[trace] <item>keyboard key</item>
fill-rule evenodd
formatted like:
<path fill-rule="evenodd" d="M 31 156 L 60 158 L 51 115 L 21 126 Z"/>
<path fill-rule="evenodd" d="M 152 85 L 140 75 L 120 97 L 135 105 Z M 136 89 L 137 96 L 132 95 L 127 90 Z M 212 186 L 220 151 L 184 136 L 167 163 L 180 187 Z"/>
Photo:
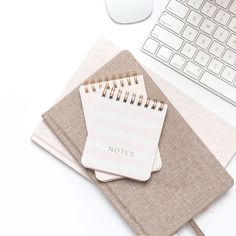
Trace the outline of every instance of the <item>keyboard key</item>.
<path fill-rule="evenodd" d="M 164 46 L 161 46 L 161 47 L 158 52 L 156 56 L 165 61 L 168 61 L 172 54 L 172 50 L 171 50 L 168 48 Z"/>
<path fill-rule="evenodd" d="M 223 46 L 217 42 L 213 42 L 213 43 L 210 48 L 209 51 L 209 52 L 217 57 L 220 57 L 222 54 L 224 50 L 224 46 Z"/>
<path fill-rule="evenodd" d="M 202 16 L 198 13 L 194 11 L 191 11 L 187 19 L 187 23 L 188 22 L 193 25 L 197 27 L 199 24 L 202 18 Z"/>
<path fill-rule="evenodd" d="M 217 7 L 209 2 L 205 2 L 204 6 L 202 7 L 201 12 L 209 17 L 212 17 L 214 14 L 217 8 Z"/>
<path fill-rule="evenodd" d="M 185 17 L 187 14 L 189 10 L 189 8 L 187 7 L 175 0 L 171 0 L 167 6 L 166 9 L 177 16 L 181 18 L 185 18 Z"/>
<path fill-rule="evenodd" d="M 232 34 L 228 40 L 227 43 L 228 46 L 235 50 L 236 50 L 236 35 L 234 35 Z"/>
<path fill-rule="evenodd" d="M 148 38 L 145 43 L 144 42 L 143 49 L 144 49 L 150 53 L 154 54 L 157 49 L 159 45 L 159 43 L 154 40 L 150 38 Z"/>
<path fill-rule="evenodd" d="M 185 58 L 177 54 L 175 54 L 171 60 L 170 63 L 171 65 L 180 70 L 183 66 L 186 60 Z"/>
<path fill-rule="evenodd" d="M 226 25 L 228 21 L 230 18 L 230 14 L 229 14 L 226 12 L 222 10 L 219 10 L 216 15 L 214 19 L 219 23 L 223 25 Z"/>
<path fill-rule="evenodd" d="M 180 33 L 184 26 L 184 23 L 178 19 L 169 14 L 165 12 L 164 12 L 160 18 L 159 21 L 159 23 L 173 31 L 177 33 Z"/>
<path fill-rule="evenodd" d="M 223 60 L 231 65 L 234 65 L 236 62 L 236 53 L 232 52 L 234 51 L 228 50 L 227 50 L 223 56 L 222 59 Z"/>
<path fill-rule="evenodd" d="M 200 67 L 193 63 L 189 61 L 186 65 L 183 71 L 185 73 L 191 77 L 196 80 L 198 79 L 202 71 L 202 69 Z"/>
<path fill-rule="evenodd" d="M 189 43 L 186 43 L 183 48 L 182 47 L 181 53 L 189 58 L 192 58 L 197 50 L 197 48 Z"/>
<path fill-rule="evenodd" d="M 213 37 L 217 39 L 221 42 L 225 42 L 225 41 L 227 38 L 229 34 L 229 31 L 228 31 L 223 28 L 219 26 L 215 32 L 213 36 Z"/>
<path fill-rule="evenodd" d="M 172 48 L 176 50 L 179 50 L 182 44 L 183 44 L 183 40 L 177 36 L 165 29 L 157 25 L 156 25 L 151 33 L 152 36 L 157 39 L 166 44 Z"/>
<path fill-rule="evenodd" d="M 236 102 L 236 88 L 235 88 L 232 86 L 208 72 L 204 72 L 204 73 L 201 79 L 200 78 L 200 82 L 208 87 L 221 94 L 225 97 L 234 102 L 235 104 Z"/>
<path fill-rule="evenodd" d="M 219 73 L 223 67 L 223 63 L 218 60 L 214 58 L 213 58 L 209 64 L 208 67 L 208 69 L 216 74 L 220 74 Z"/>
<path fill-rule="evenodd" d="M 189 5 L 194 8 L 197 9 L 199 9 L 204 0 L 189 0 L 188 2 L 188 6 Z"/>
<path fill-rule="evenodd" d="M 194 60 L 195 61 L 199 64 L 203 66 L 206 66 L 210 58 L 210 56 L 204 52 L 200 50 L 197 54 Z"/>
<path fill-rule="evenodd" d="M 187 26 L 184 31 L 182 35 L 183 37 L 191 41 L 191 42 L 194 41 L 194 40 L 196 37 L 198 33 L 199 32 L 190 26 Z"/>
<path fill-rule="evenodd" d="M 236 32 L 236 18 L 234 17 L 233 17 L 230 22 L 228 26 L 228 28 L 235 32 Z"/>
<path fill-rule="evenodd" d="M 231 0 L 216 0 L 216 4 L 217 4 L 224 8 L 227 8 Z"/>
<path fill-rule="evenodd" d="M 223 71 L 221 75 L 221 77 L 228 81 L 228 82 L 232 82 L 235 78 L 236 74 L 236 71 L 227 66 L 226 66 Z"/>
<path fill-rule="evenodd" d="M 196 41 L 196 45 L 197 45 L 202 48 L 205 49 L 208 47 L 211 41 L 211 38 L 210 38 L 203 34 L 200 34 L 197 40 Z"/>
<path fill-rule="evenodd" d="M 234 0 L 229 9 L 229 11 L 235 14 L 236 14 L 236 0 Z"/>
<path fill-rule="evenodd" d="M 204 19 L 204 20 L 201 25 L 200 28 L 201 30 L 210 35 L 213 31 L 216 25 L 215 23 L 207 19 Z"/>

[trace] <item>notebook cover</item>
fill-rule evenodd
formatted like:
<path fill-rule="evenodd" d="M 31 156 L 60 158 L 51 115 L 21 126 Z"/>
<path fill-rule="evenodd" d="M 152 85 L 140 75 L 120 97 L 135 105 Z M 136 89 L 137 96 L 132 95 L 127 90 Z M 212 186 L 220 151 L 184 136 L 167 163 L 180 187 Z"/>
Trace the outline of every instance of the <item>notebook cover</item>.
<path fill-rule="evenodd" d="M 138 74 L 143 74 L 148 95 L 165 101 L 168 105 L 168 111 L 162 133 L 160 144 L 160 152 L 162 156 L 163 164 L 162 171 L 153 174 L 151 180 L 145 183 L 124 179 L 117 181 L 106 183 L 98 182 L 94 176 L 93 171 L 86 170 L 89 176 L 105 194 L 131 226 L 135 230 L 138 235 L 161 235 L 159 236 L 171 235 L 176 232 L 179 228 L 202 211 L 210 204 L 233 185 L 233 179 L 231 178 L 209 150 L 173 106 L 135 59 L 128 51 L 123 51 L 115 57 L 98 71 L 93 74 L 90 78 L 105 78 L 113 74 L 119 75 L 121 73 L 136 70 Z M 79 163 L 87 136 L 78 87 L 47 112 L 43 116 L 44 120 L 51 129 L 76 159 Z"/>

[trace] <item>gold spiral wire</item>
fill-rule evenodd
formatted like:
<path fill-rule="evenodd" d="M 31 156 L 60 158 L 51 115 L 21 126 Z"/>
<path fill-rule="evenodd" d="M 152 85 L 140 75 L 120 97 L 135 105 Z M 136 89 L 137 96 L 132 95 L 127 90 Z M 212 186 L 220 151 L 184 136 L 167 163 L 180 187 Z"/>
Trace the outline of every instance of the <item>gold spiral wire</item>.
<path fill-rule="evenodd" d="M 134 70 L 132 73 L 128 72 L 125 75 L 125 77 L 123 74 L 119 74 L 119 76 L 113 75 L 110 78 L 106 76 L 105 79 L 102 80 L 101 78 L 95 79 L 94 78 L 86 80 L 83 85 L 84 85 L 84 89 L 86 93 L 89 93 L 91 88 L 92 93 L 97 91 L 96 86 L 97 84 L 98 86 L 98 88 L 101 89 L 103 88 L 103 82 L 105 83 L 105 87 L 107 87 L 107 89 L 111 89 L 113 87 L 118 88 L 117 79 L 120 79 L 120 83 L 119 86 L 124 88 L 125 84 L 124 80 L 125 81 L 127 82 L 128 86 L 130 86 L 133 84 L 131 83 L 138 84 L 139 82 L 137 78 L 137 74 Z M 131 79 L 132 76 L 133 82 Z"/>
<path fill-rule="evenodd" d="M 154 110 L 157 109 L 159 110 L 157 111 L 162 111 L 164 108 L 165 103 L 163 101 L 159 101 L 155 98 L 151 99 L 152 98 L 148 97 L 145 99 L 143 95 L 138 95 L 138 97 L 136 93 L 129 94 L 131 93 L 129 91 L 125 91 L 125 92 L 122 102 L 127 103 L 130 96 L 131 96 L 130 100 L 130 104 L 135 104 L 138 106 L 142 106 L 142 103 L 144 108 L 148 108 L 149 107 Z M 117 101 L 120 101 L 121 99 L 122 94 L 124 91 L 121 89 L 119 89 L 115 97 L 116 102 Z M 115 92 L 116 88 L 114 87 L 111 88 L 109 95 L 109 99 L 113 99 L 114 97 Z M 106 87 L 105 87 L 102 94 L 102 97 L 106 97 L 106 96 L 108 92 L 108 88 Z M 160 104 L 159 106 L 157 105 Z M 135 103 L 136 102 L 138 103 Z"/>

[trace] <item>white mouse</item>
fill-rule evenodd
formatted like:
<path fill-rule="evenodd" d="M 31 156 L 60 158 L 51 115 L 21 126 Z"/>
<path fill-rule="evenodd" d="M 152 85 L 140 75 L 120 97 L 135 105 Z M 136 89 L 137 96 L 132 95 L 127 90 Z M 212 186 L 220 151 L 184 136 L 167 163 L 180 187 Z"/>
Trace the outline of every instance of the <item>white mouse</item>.
<path fill-rule="evenodd" d="M 137 22 L 145 19 L 149 17 L 151 14 L 153 7 L 153 0 L 106 0 L 106 4 L 107 10 L 110 16 L 115 22 L 124 24 Z"/>

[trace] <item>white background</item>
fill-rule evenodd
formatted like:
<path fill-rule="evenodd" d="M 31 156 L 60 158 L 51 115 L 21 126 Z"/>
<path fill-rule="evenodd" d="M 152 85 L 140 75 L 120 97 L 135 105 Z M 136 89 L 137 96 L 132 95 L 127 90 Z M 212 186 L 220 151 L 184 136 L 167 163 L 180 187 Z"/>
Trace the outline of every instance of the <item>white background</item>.
<path fill-rule="evenodd" d="M 139 49 L 146 35 L 151 29 L 164 7 L 166 0 L 154 0 L 155 6 L 152 16 L 146 21 L 131 25 L 119 25 L 111 21 L 106 11 L 104 0 L 37 0 L 0 0 L 0 107 L 1 111 L 0 126 L 0 236 L 41 236 L 64 235 L 75 236 L 130 236 L 135 234 L 97 189 L 86 180 L 35 145 L 30 140 L 31 134 L 41 120 L 41 114 L 51 106 L 60 92 L 99 36 L 103 35 L 121 47 L 130 50 L 142 62 L 147 64 L 179 88 L 198 100 L 205 106 L 232 124 L 236 127 L 236 108 L 232 106 L 189 81 L 178 75 L 159 63 L 141 53 Z M 236 235 L 236 187 L 233 187 L 223 198 L 218 201 L 214 209 L 218 213 L 198 220 L 199 225 L 207 235 L 214 236 L 223 235 L 232 236 Z M 236 158 L 230 164 L 227 169 L 232 176 L 236 179 Z M 181 235 L 191 235 L 191 230 L 183 230 Z"/>

